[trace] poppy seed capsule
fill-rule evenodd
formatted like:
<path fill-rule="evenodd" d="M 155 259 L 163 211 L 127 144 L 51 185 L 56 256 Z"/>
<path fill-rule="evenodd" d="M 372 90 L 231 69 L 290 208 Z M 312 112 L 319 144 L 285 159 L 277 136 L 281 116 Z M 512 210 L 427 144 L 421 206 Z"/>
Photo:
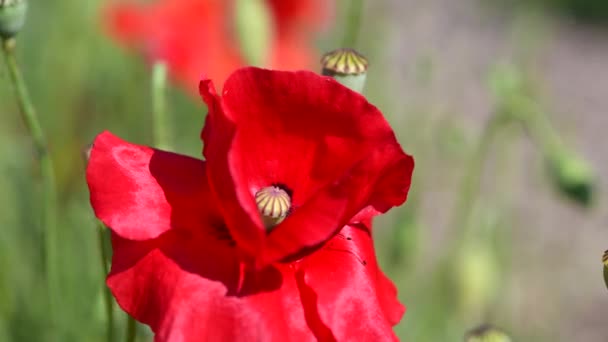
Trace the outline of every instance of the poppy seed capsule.
<path fill-rule="evenodd" d="M 604 265 L 603 270 L 604 280 L 607 287 L 608 289 L 608 250 L 606 250 L 603 255 L 602 260 Z"/>
<path fill-rule="evenodd" d="M 13 37 L 20 31 L 24 24 L 27 10 L 27 4 L 26 0 L 0 0 L 0 38 L 4 39 L 8 39 Z"/>
<path fill-rule="evenodd" d="M 338 49 L 327 53 L 323 56 L 321 61 L 323 69 L 323 74 L 331 76 L 335 74 L 348 75 L 358 75 L 366 72 L 368 67 L 368 62 L 366 58 L 355 50 L 353 49 Z"/>
<path fill-rule="evenodd" d="M 369 64 L 367 59 L 362 55 L 353 49 L 346 49 L 338 49 L 327 53 L 321 58 L 322 72 L 323 75 L 332 77 L 345 86 L 357 92 L 361 93 L 364 87 L 368 66 Z"/>
<path fill-rule="evenodd" d="M 291 200 L 289 194 L 283 189 L 277 186 L 271 186 L 260 189 L 256 194 L 255 198 L 257 206 L 262 218 L 265 227 L 269 229 L 277 225 L 284 220 L 284 218 L 288 215 L 291 205 Z"/>

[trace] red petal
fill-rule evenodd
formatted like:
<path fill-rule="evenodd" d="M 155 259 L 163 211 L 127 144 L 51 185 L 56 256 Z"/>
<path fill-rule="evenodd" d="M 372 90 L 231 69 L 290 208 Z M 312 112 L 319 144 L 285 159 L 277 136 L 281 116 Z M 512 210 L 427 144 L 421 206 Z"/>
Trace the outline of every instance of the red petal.
<path fill-rule="evenodd" d="M 142 37 L 148 29 L 147 27 L 148 23 L 139 6 L 132 4 L 124 3 L 120 4 L 116 3 L 110 3 L 104 10 L 104 20 L 111 35 L 123 41 L 128 44 L 136 44 Z"/>
<path fill-rule="evenodd" d="M 333 1 L 317 0 L 301 0 L 295 1 L 273 0 L 267 0 L 275 22 L 275 38 L 272 43 L 271 64 L 273 69 L 282 70 L 315 70 L 319 68 L 318 51 L 310 43 L 315 32 L 322 31 L 323 27 L 330 22 L 333 10 Z"/>
<path fill-rule="evenodd" d="M 219 148 L 209 148 L 215 145 L 224 146 L 230 145 L 235 133 L 234 123 L 227 119 L 223 112 L 221 100 L 215 93 L 215 88 L 210 80 L 203 80 L 199 87 L 202 96 L 208 107 L 208 112 L 205 125 L 201 135 L 205 143 L 203 152 L 207 160 L 215 160 L 215 176 L 207 172 L 210 180 L 210 186 L 216 195 L 220 206 L 224 209 L 224 219 L 232 237 L 241 248 L 251 254 L 257 254 L 263 246 L 265 231 L 262 227 L 262 222 L 258 215 L 255 202 L 247 200 L 251 193 L 247 188 L 237 187 L 230 175 L 230 167 L 227 161 L 227 150 Z"/>
<path fill-rule="evenodd" d="M 200 91 L 211 109 L 203 134 L 205 145 L 204 153 L 208 162 L 210 182 L 231 222 L 229 226 L 237 242 L 245 241 L 245 249 L 255 253 L 261 250 L 263 242 L 259 242 L 264 231 L 257 213 L 254 200 L 255 191 L 275 183 L 283 184 L 293 192 L 293 213 L 270 234 L 264 260 L 269 261 L 276 260 L 323 242 L 344 225 L 359 211 L 370 204 L 380 213 L 406 200 L 414 161 L 401 150 L 390 127 L 379 111 L 358 94 L 349 90 L 331 79 L 308 72 L 277 72 L 254 68 L 244 68 L 234 73 L 226 83 L 220 100 L 203 84 Z M 244 236 L 256 237 L 253 243 Z"/>
<path fill-rule="evenodd" d="M 272 69 L 281 70 L 288 70 L 292 71 L 299 70 L 314 70 L 319 68 L 319 54 L 314 48 L 307 43 L 310 39 L 305 36 L 293 34 L 277 37 L 273 42 L 272 51 L 270 64 Z"/>
<path fill-rule="evenodd" d="M 311 32 L 319 28 L 329 21 L 332 13 L 333 5 L 332 1 L 318 0 L 300 0 L 296 1 L 274 0 L 266 0 L 272 12 L 276 27 L 279 36 L 296 32 L 304 33 Z"/>
<path fill-rule="evenodd" d="M 156 334 L 156 341 L 288 341 L 311 341 L 316 339 L 308 327 L 292 270 L 287 265 L 280 268 L 267 268 L 259 272 L 241 272 L 233 249 L 210 236 L 185 234 L 179 231 L 171 231 L 154 240 L 136 242 L 113 237 L 114 254 L 112 271 L 106 282 L 122 308 L 138 320 L 149 325 Z M 239 281 L 240 274 L 244 274 L 244 282 Z"/>
<path fill-rule="evenodd" d="M 303 260 L 304 277 L 300 280 L 314 292 L 315 298 L 310 297 L 309 300 L 314 300 L 320 319 L 330 329 L 338 341 L 382 341 L 397 340 L 392 328 L 401 318 L 405 309 L 397 300 L 395 287 L 378 267 L 369 228 L 363 224 L 344 227 L 339 234 L 327 243 L 322 249 Z"/>
<path fill-rule="evenodd" d="M 237 44 L 228 29 L 227 19 L 230 18 L 230 3 L 225 1 L 159 0 L 151 4 L 113 3 L 106 10 L 106 22 L 112 36 L 130 47 L 139 48 L 150 61 L 162 60 L 167 63 L 172 75 L 185 86 L 188 91 L 196 93 L 200 77 L 204 74 L 221 85 L 229 73 L 244 63 Z"/>
<path fill-rule="evenodd" d="M 97 217 L 110 227 L 114 232 L 122 237 L 135 240 L 152 239 L 173 228 L 188 229 L 197 229 L 214 207 L 210 200 L 210 195 L 203 162 L 192 158 L 128 143 L 114 136 L 107 131 L 97 136 L 94 142 L 87 168 L 87 181 L 89 186 L 91 203 Z"/>

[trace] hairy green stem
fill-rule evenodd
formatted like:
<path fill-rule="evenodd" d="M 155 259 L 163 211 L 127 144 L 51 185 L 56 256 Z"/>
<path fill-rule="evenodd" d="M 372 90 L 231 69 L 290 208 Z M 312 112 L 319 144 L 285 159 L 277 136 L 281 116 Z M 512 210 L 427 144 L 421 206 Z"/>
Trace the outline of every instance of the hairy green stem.
<path fill-rule="evenodd" d="M 363 0 L 351 0 L 350 10 L 346 19 L 345 32 L 344 30 L 343 48 L 355 48 L 359 36 L 361 20 L 363 8 Z"/>
<path fill-rule="evenodd" d="M 103 294 L 105 306 L 106 316 L 106 333 L 107 341 L 110 342 L 114 341 L 113 334 L 114 336 L 114 327 L 113 300 L 111 294 L 104 281 Z M 106 228 L 102 222 L 98 222 L 98 228 L 97 226 L 99 247 L 100 251 L 101 269 L 103 273 L 102 275 L 102 279 L 105 279 L 109 272 L 108 261 L 109 263 L 110 258 L 107 252 L 106 245 L 106 234 L 105 232 Z"/>
<path fill-rule="evenodd" d="M 152 86 L 151 90 L 152 102 L 153 124 L 153 136 L 155 147 L 162 149 L 166 149 L 170 147 L 170 136 L 169 132 L 170 128 L 170 124 L 167 117 L 166 98 L 167 66 L 165 62 L 161 61 L 156 61 L 153 66 L 152 77 Z"/>
<path fill-rule="evenodd" d="M 58 306 L 57 302 L 59 290 L 58 271 L 57 232 L 56 216 L 57 212 L 57 200 L 54 167 L 43 130 L 34 108 L 22 75 L 17 63 L 14 52 L 15 48 L 15 39 L 10 39 L 2 40 L 2 49 L 5 55 L 8 69 L 20 110 L 22 118 L 28 130 L 34 145 L 36 154 L 40 164 L 40 168 L 43 185 L 42 206 L 42 223 L 44 227 L 45 245 L 45 259 L 47 288 L 50 308 L 49 317 L 55 317 L 54 311 Z"/>
<path fill-rule="evenodd" d="M 552 155 L 564 149 L 563 143 L 556 131 L 553 128 L 547 117 L 540 109 L 532 105 L 527 108 L 525 115 L 519 115 L 518 118 L 522 123 L 534 140 L 538 142 L 545 155 Z"/>

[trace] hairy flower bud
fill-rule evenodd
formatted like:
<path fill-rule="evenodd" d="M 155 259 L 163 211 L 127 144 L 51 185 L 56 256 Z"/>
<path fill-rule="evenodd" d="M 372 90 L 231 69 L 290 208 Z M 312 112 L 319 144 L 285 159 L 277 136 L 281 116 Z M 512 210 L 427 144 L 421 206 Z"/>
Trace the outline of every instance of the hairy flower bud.
<path fill-rule="evenodd" d="M 590 206 L 593 198 L 594 182 L 594 177 L 590 166 L 583 160 L 577 156 L 567 151 L 561 151 L 547 156 L 547 165 L 550 178 L 557 189 L 568 198 L 585 207 Z"/>
<path fill-rule="evenodd" d="M 26 0 L 0 0 L 0 38 L 7 39 L 11 38 L 17 34 L 23 26 L 25 21 L 27 6 Z"/>
<path fill-rule="evenodd" d="M 357 92 L 361 93 L 364 87 L 368 65 L 368 60 L 362 55 L 353 49 L 338 49 L 325 54 L 321 60 L 323 75 L 332 77 L 345 86 Z"/>
<path fill-rule="evenodd" d="M 491 302 L 496 297 L 500 281 L 498 272 L 499 266 L 493 251 L 489 245 L 484 241 L 474 239 L 467 243 L 458 256 L 456 270 L 456 282 L 459 292 L 460 306 L 463 315 L 470 316 L 474 316 L 483 310 L 484 306 Z"/>

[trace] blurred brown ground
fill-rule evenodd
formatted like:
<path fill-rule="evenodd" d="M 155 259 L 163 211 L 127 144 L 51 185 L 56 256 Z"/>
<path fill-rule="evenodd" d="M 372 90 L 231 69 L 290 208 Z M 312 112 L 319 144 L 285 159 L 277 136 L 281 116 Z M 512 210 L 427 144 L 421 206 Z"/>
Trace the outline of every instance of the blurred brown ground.
<path fill-rule="evenodd" d="M 511 194 L 507 194 L 508 209 L 517 219 L 512 220 L 513 252 L 505 299 L 504 315 L 515 325 L 549 333 L 560 341 L 608 341 L 608 293 L 602 281 L 600 256 L 608 246 L 608 209 L 606 205 L 608 162 L 608 30 L 581 24 L 567 18 L 550 16 L 540 11 L 531 21 L 513 11 L 503 11 L 477 0 L 388 0 L 368 2 L 366 19 L 383 18 L 382 22 L 363 21 L 363 50 L 375 51 L 376 56 L 371 56 L 372 66 L 390 67 L 384 79 L 377 79 L 370 71 L 370 99 L 383 98 L 386 102 L 380 104 L 398 132 L 409 132 L 413 129 L 400 129 L 407 121 L 412 107 L 423 109 L 431 126 L 446 121 L 463 130 L 467 141 L 472 144 L 492 110 L 493 103 L 487 80 L 488 71 L 497 63 L 524 59 L 527 71 L 539 86 L 541 101 L 548 112 L 550 120 L 568 145 L 591 163 L 597 174 L 596 204 L 591 210 L 584 210 L 557 195 L 544 178 L 542 160 L 537 148 L 528 137 L 518 134 L 509 162 L 508 184 L 501 185 L 490 165 L 484 180 L 484 193 L 489 194 L 507 188 Z M 462 171 L 462 160 L 448 161 L 436 155 L 417 158 L 430 164 L 422 166 L 427 174 L 414 179 L 414 187 L 421 187 L 422 219 L 427 228 L 425 255 L 431 259 L 447 235 L 446 230 Z M 416 153 L 435 153 L 431 145 L 437 144 L 437 137 L 423 134 Z M 416 75 L 421 63 L 430 65 L 431 71 L 423 86 Z M 500 165 L 501 155 L 495 155 L 490 163 Z M 523 47 L 529 38 L 531 46 Z M 435 175 L 448 178 L 432 179 Z"/>

